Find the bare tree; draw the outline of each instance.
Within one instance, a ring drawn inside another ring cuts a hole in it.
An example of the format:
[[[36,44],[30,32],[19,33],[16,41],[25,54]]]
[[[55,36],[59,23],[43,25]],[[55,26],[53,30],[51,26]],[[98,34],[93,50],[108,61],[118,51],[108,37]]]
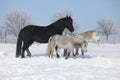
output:
[[[51,20],[53,21],[51,22],[54,22],[61,18],[68,16],[72,16],[72,12],[69,10],[67,10],[63,12],[58,12],[57,14],[53,16]],[[77,29],[81,27],[79,23],[74,21],[73,24],[73,25],[75,29],[74,33],[77,31],[75,30],[79,30]],[[63,33],[64,35],[71,34],[71,32],[67,29],[65,29]]]
[[[5,28],[7,32],[11,33],[17,38],[18,35],[21,29],[27,25],[31,24],[32,22],[32,20],[30,16],[27,16],[29,15],[25,12],[16,11],[14,12],[13,12],[9,14],[6,16],[5,17],[5,21],[3,25]]]
[[[97,28],[99,32],[106,36],[106,40],[108,40],[109,36],[113,34],[116,34],[118,31],[118,26],[113,20],[109,19],[108,20],[106,19],[107,20],[103,19],[101,20],[100,20],[97,22],[98,26]]]
[[[72,16],[72,12],[70,10],[66,10],[62,12],[59,12],[54,15],[53,16],[51,19],[52,22],[54,22],[61,18],[68,16]]]
[[[0,42],[2,41],[2,32],[0,28]],[[1,28],[1,27],[0,27]]]
[[[79,34],[81,30],[80,30],[82,26],[81,25],[79,22],[75,21],[74,21],[73,25],[75,29],[75,33],[74,31],[75,34]]]
[[[4,39],[4,35],[3,32],[4,34],[4,29],[2,25],[0,25],[0,41],[1,43]]]

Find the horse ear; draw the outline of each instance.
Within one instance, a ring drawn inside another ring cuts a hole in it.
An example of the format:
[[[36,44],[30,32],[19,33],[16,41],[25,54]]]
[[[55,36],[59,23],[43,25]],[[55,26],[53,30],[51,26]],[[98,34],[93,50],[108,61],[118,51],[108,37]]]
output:
[[[71,18],[71,15],[67,15],[66,18],[69,18],[67,19]]]
[[[67,18],[69,18],[68,14],[66,17]]]
[[[67,18],[71,18],[71,15],[67,15]]]
[[[71,18],[71,15],[69,15],[69,18]]]

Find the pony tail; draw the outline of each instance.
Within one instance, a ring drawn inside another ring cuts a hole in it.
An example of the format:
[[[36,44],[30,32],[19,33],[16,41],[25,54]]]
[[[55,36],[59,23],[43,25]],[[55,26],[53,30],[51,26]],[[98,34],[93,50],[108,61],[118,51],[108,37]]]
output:
[[[51,51],[52,49],[51,45],[51,41],[52,37],[50,37],[48,41],[47,50],[47,54],[50,58]]]

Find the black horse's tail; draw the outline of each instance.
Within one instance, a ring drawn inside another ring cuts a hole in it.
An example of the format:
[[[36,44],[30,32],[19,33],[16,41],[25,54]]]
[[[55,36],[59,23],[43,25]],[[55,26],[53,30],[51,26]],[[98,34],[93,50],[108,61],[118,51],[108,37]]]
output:
[[[18,36],[16,48],[16,57],[17,59],[20,55],[21,57],[21,52],[22,42],[21,31]]]

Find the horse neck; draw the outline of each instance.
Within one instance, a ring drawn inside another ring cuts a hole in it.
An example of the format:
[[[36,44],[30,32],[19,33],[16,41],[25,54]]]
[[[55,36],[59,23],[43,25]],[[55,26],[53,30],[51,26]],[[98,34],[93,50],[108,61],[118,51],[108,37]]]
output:
[[[53,34],[58,34],[62,35],[64,28],[65,30],[64,22],[62,21],[56,21],[56,22],[50,25],[48,25],[48,28],[53,32],[55,33]]]
[[[84,33],[80,34],[84,40],[88,42],[88,41],[92,39],[92,38],[91,34],[88,35],[87,33]]]

